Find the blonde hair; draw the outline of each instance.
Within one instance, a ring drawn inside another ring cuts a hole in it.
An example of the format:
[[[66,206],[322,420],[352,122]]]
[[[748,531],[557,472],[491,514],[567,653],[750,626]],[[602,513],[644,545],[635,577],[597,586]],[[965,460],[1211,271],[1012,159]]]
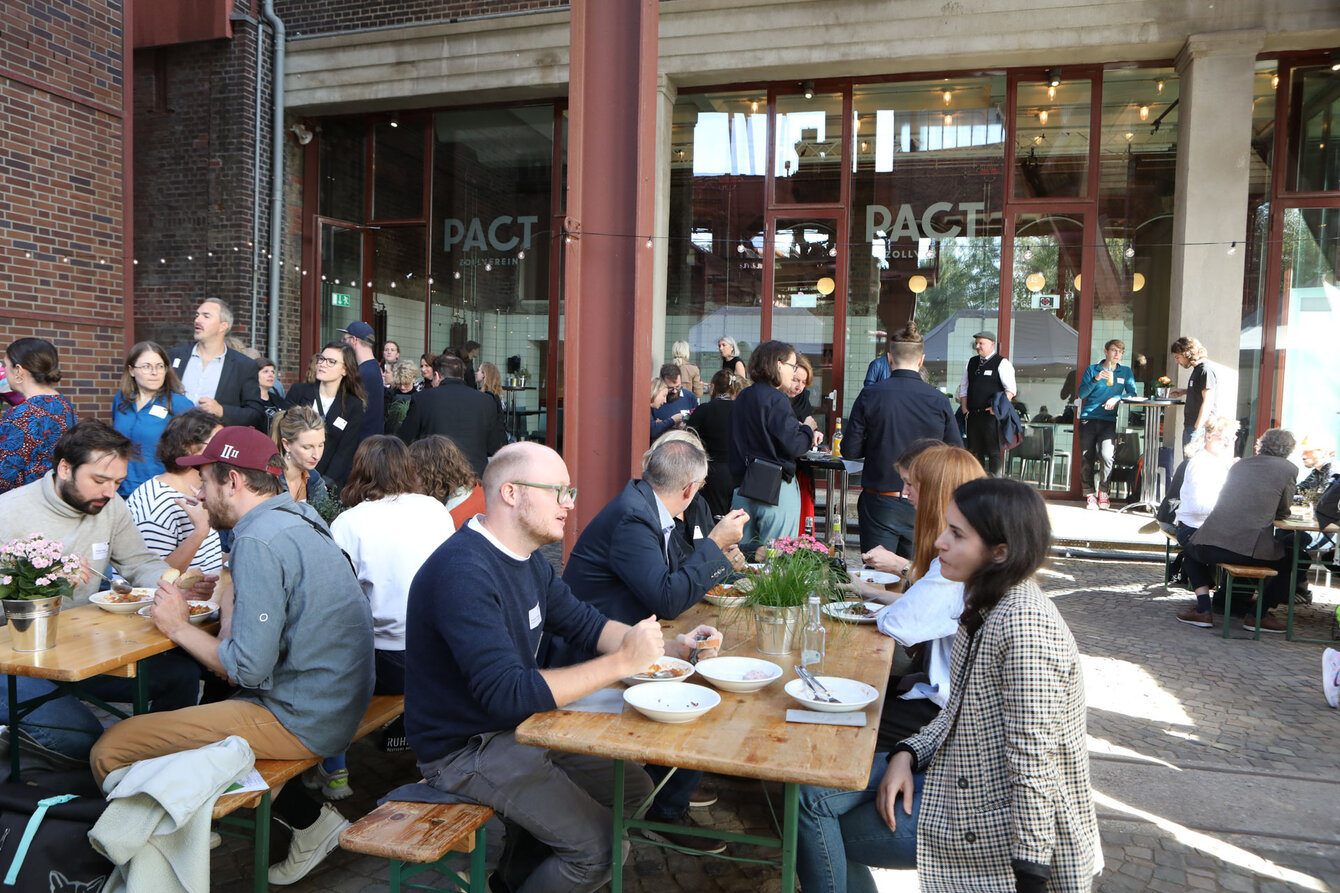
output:
[[[936,445],[923,450],[912,462],[906,473],[914,481],[918,496],[914,528],[914,553],[908,580],[915,582],[926,574],[937,553],[934,543],[944,528],[946,511],[956,488],[970,480],[986,477],[981,465],[967,450],[947,445]]]
[[[500,371],[496,365],[490,362],[482,362],[479,368],[483,375],[482,390],[502,399],[502,380]]]
[[[688,342],[683,340],[678,340],[673,343],[672,348],[672,355],[674,360],[677,365],[681,365],[689,360],[690,356],[690,346]]]
[[[1201,451],[1210,438],[1225,436],[1235,438],[1240,426],[1237,420],[1231,417],[1221,416],[1212,416],[1196,434],[1191,442],[1187,446],[1184,452],[1189,457]]]

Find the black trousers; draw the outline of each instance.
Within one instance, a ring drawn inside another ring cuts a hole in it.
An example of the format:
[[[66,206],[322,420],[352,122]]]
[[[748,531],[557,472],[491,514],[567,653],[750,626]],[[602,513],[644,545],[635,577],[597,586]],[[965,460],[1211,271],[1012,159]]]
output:
[[[966,449],[979,460],[988,474],[996,475],[1000,474],[1002,453],[1000,446],[999,424],[994,414],[987,410],[970,410],[966,418]]]
[[[1215,546],[1193,543],[1187,554],[1193,560],[1186,565],[1193,587],[1212,586],[1216,564],[1227,563],[1271,568],[1277,571],[1276,576],[1267,580],[1265,585],[1263,610],[1269,610],[1289,598],[1291,555],[1287,552],[1280,559],[1261,559],[1237,553]],[[1245,605],[1245,599],[1238,604]]]

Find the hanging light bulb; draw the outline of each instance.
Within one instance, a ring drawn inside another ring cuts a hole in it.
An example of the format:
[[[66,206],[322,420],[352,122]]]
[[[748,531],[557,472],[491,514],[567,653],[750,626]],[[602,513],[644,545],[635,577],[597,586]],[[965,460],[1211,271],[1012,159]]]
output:
[[[1133,246],[1128,246],[1125,250],[1125,256],[1128,258],[1133,258],[1135,254],[1135,250]]]
[[[813,81],[805,81],[802,85],[803,94],[805,99],[808,100],[812,99],[814,94],[815,88]]]
[[[644,245],[648,248],[653,248],[653,241],[651,237],[648,237]]]
[[[1128,142],[1132,141],[1134,136],[1133,132],[1127,132],[1124,134],[1125,138]]]
[[[1032,260],[1033,256],[1033,251],[1030,246],[1030,248],[1026,248],[1023,255],[1025,260]]]
[[[945,114],[943,118],[945,126],[952,126],[952,114]]]
[[[1053,85],[1048,87],[1048,93],[1049,99],[1054,100],[1056,92],[1056,87]]]
[[[1149,115],[1149,105],[1142,105],[1139,110],[1139,116],[1142,121],[1147,120]]]
[[[459,271],[455,271],[454,274],[454,279],[459,280],[461,279],[461,272]]]
[[[1230,246],[1227,252],[1228,256],[1234,256],[1237,252],[1237,246],[1236,241],[1233,241]]]
[[[517,257],[519,259],[524,259],[526,255],[525,249],[518,250]]]
[[[1272,74],[1271,83],[1272,89],[1277,88],[1279,83],[1279,76],[1277,72]]]
[[[951,103],[952,97],[952,91],[946,89],[943,93],[943,99],[945,104],[948,105]]]
[[[1038,112],[1038,119],[1040,123],[1044,125],[1047,123],[1049,116],[1048,110],[1044,109]]]
[[[1156,80],[1156,86],[1157,92],[1161,94],[1163,92],[1165,85],[1165,80],[1161,78]]]
[[[751,110],[754,114],[758,112],[759,104],[757,100],[754,100],[751,104]]]

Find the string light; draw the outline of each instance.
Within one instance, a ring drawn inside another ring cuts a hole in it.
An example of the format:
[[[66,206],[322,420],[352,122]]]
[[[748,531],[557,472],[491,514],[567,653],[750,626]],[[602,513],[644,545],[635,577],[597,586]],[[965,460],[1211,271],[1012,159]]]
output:
[[[1236,241],[1233,241],[1230,246],[1227,252],[1228,256],[1234,256],[1237,252],[1237,245]]]
[[[526,253],[524,249],[518,251],[517,256],[518,259],[523,259],[526,257]]]
[[[454,279],[459,281],[462,277],[460,271],[455,271],[454,274]]]
[[[1125,250],[1125,256],[1128,258],[1133,258],[1135,254],[1135,250],[1133,246],[1128,246]]]
[[[947,88],[943,93],[943,97],[945,105],[950,105],[952,98],[952,92]]]
[[[493,267],[491,263],[485,263],[484,268],[485,272],[491,272]]]
[[[1156,86],[1157,92],[1161,94],[1163,92],[1165,85],[1165,80],[1160,78],[1156,80]]]
[[[1142,105],[1139,110],[1139,116],[1142,121],[1147,120],[1149,115],[1150,110],[1148,105]]]
[[[1041,124],[1045,125],[1048,120],[1049,114],[1048,110],[1044,109],[1038,112],[1038,119]]]
[[[1050,100],[1054,100],[1056,92],[1056,86],[1048,86],[1048,95]]]
[[[653,240],[650,236],[646,240],[645,245],[648,249],[653,247]]]

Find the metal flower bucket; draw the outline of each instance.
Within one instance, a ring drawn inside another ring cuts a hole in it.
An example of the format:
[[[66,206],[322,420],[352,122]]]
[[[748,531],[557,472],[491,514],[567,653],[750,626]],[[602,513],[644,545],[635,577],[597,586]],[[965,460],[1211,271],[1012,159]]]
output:
[[[56,644],[59,613],[62,606],[62,597],[55,597],[29,600],[15,599],[2,600],[10,629],[11,647],[17,652],[35,652],[51,649]]]
[[[788,654],[795,649],[795,637],[802,625],[801,621],[803,610],[801,606],[783,607],[756,605],[755,612],[759,652],[767,654]]]

